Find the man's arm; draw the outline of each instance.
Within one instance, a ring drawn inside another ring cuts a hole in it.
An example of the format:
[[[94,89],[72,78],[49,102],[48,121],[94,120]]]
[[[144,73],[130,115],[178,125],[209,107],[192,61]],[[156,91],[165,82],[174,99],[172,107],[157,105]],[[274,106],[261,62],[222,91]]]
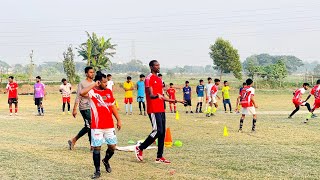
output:
[[[237,108],[239,107],[240,99],[240,95],[239,95],[236,102],[236,111],[240,109]]]
[[[255,108],[259,108],[258,107],[255,101],[254,96],[251,96],[251,100]]]
[[[80,94],[81,85],[79,82],[78,86],[76,96],[75,102],[73,108],[73,113],[72,113],[74,118],[75,118],[77,114],[77,110],[79,105],[80,100],[80,96],[79,92]]]
[[[112,105],[111,110],[112,108],[112,112],[117,121],[117,129],[120,130],[122,126],[122,122],[118,113],[117,109],[115,105]]]
[[[308,101],[311,96],[311,94],[309,94],[305,101],[306,103]]]
[[[80,95],[84,97],[87,97],[88,96],[88,92],[95,87],[100,85],[102,83],[99,81],[95,81],[97,82],[93,83],[90,85],[84,88],[80,91]]]

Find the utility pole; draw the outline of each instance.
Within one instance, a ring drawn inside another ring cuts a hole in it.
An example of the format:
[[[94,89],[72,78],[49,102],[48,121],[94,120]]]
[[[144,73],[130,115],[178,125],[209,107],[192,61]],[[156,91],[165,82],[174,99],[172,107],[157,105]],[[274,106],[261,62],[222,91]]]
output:
[[[33,50],[31,50],[31,52],[29,56],[30,56],[29,73],[28,71],[29,75],[29,82],[31,82],[33,74],[34,69],[33,54]]]

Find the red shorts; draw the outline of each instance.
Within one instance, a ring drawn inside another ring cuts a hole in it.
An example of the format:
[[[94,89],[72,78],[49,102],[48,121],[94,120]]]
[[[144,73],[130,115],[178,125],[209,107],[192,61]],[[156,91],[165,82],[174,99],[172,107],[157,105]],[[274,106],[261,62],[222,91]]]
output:
[[[301,100],[292,100],[292,101],[295,106],[296,107],[301,106],[303,106],[307,103]]]
[[[130,105],[133,101],[133,98],[125,98],[124,101],[125,104],[129,103]]]
[[[62,99],[63,103],[70,103],[70,97],[63,97]]]
[[[313,107],[316,109],[320,107],[320,99],[315,99]]]

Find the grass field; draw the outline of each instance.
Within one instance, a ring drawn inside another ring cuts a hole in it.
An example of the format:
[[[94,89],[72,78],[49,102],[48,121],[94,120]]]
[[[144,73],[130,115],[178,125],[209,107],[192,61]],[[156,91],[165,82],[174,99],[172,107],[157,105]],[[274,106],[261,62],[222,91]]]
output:
[[[172,165],[154,164],[156,149],[144,151],[144,162],[140,163],[136,161],[134,154],[130,152],[116,152],[111,161],[113,172],[109,174],[103,172],[101,179],[293,179],[320,179],[320,124],[319,119],[313,119],[307,124],[302,123],[306,113],[305,109],[291,120],[287,119],[287,115],[293,108],[291,101],[291,93],[272,91],[256,91],[256,100],[259,106],[258,112],[257,133],[250,133],[252,118],[248,117],[244,123],[244,133],[237,133],[240,115],[225,113],[220,108],[214,117],[206,118],[204,114],[185,115],[181,105],[177,107],[180,112],[180,121],[174,119],[175,115],[167,112],[167,126],[171,128],[171,132],[174,140],[180,140],[184,143],[182,147],[165,148],[165,156],[172,161]],[[63,116],[60,111],[60,94],[51,94],[44,103],[46,113],[44,117],[35,117],[36,108],[33,104],[32,96],[19,96],[20,109],[19,116],[8,116],[8,112],[5,95],[1,95],[0,102],[1,106],[0,147],[0,179],[89,179],[94,171],[92,156],[89,150],[87,135],[76,143],[76,149],[72,151],[68,150],[67,140],[76,135],[83,125],[83,121],[80,115],[75,119],[68,115]],[[117,133],[119,145],[123,146],[127,145],[128,140],[138,140],[146,138],[151,129],[149,120],[144,116],[138,116],[138,110],[136,102],[134,108],[135,115],[129,116],[124,115],[123,106],[121,106],[121,116],[123,123],[123,129]],[[225,125],[230,133],[228,137],[223,137],[223,129]],[[121,95],[117,94],[120,104],[122,105]],[[170,171],[176,171],[172,176]],[[193,104],[197,104],[194,99]]]

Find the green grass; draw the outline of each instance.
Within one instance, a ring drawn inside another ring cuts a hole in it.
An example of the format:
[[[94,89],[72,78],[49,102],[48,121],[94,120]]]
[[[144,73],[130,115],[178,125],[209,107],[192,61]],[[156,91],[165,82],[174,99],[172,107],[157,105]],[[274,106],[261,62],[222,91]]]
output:
[[[136,162],[133,152],[116,152],[111,161],[113,172],[109,174],[102,172],[102,179],[318,179],[320,175],[320,156],[319,152],[320,146],[320,124],[319,119],[313,119],[306,125],[302,123],[306,111],[296,115],[294,119],[287,120],[287,113],[293,109],[290,93],[269,92],[262,92],[256,91],[256,99],[259,106],[258,113],[266,112],[258,115],[257,133],[250,133],[252,119],[249,117],[245,120],[243,133],[238,133],[239,115],[233,114],[226,114],[219,109],[216,116],[207,119],[203,114],[186,115],[181,105],[177,106],[180,111],[180,121],[174,119],[175,115],[167,112],[167,126],[171,128],[171,132],[174,140],[181,140],[184,144],[180,147],[165,148],[165,156],[172,161],[171,165],[154,164],[156,149],[144,151],[144,163]],[[0,137],[0,179],[89,179],[94,170],[91,153],[90,152],[86,135],[77,142],[75,151],[68,151],[67,140],[76,135],[83,125],[80,115],[75,119],[68,115],[62,116],[60,110],[60,95],[53,94],[44,102],[46,114],[43,118],[34,116],[36,109],[30,96],[21,96],[19,102],[21,107],[18,117],[9,117],[6,105],[6,97],[2,94],[0,101],[3,105],[0,111],[1,116]],[[134,108],[135,115],[125,117],[122,105],[120,111],[123,124],[123,129],[117,133],[119,145],[126,146],[129,139],[138,140],[146,138],[151,129],[150,121],[144,116],[138,116],[136,102]],[[225,125],[230,133],[228,137],[223,137],[223,129]],[[122,104],[122,94],[116,94],[121,106]],[[174,169],[176,173],[173,175],[169,174]],[[232,97],[234,106],[234,95]],[[103,146],[104,151],[107,146]]]

